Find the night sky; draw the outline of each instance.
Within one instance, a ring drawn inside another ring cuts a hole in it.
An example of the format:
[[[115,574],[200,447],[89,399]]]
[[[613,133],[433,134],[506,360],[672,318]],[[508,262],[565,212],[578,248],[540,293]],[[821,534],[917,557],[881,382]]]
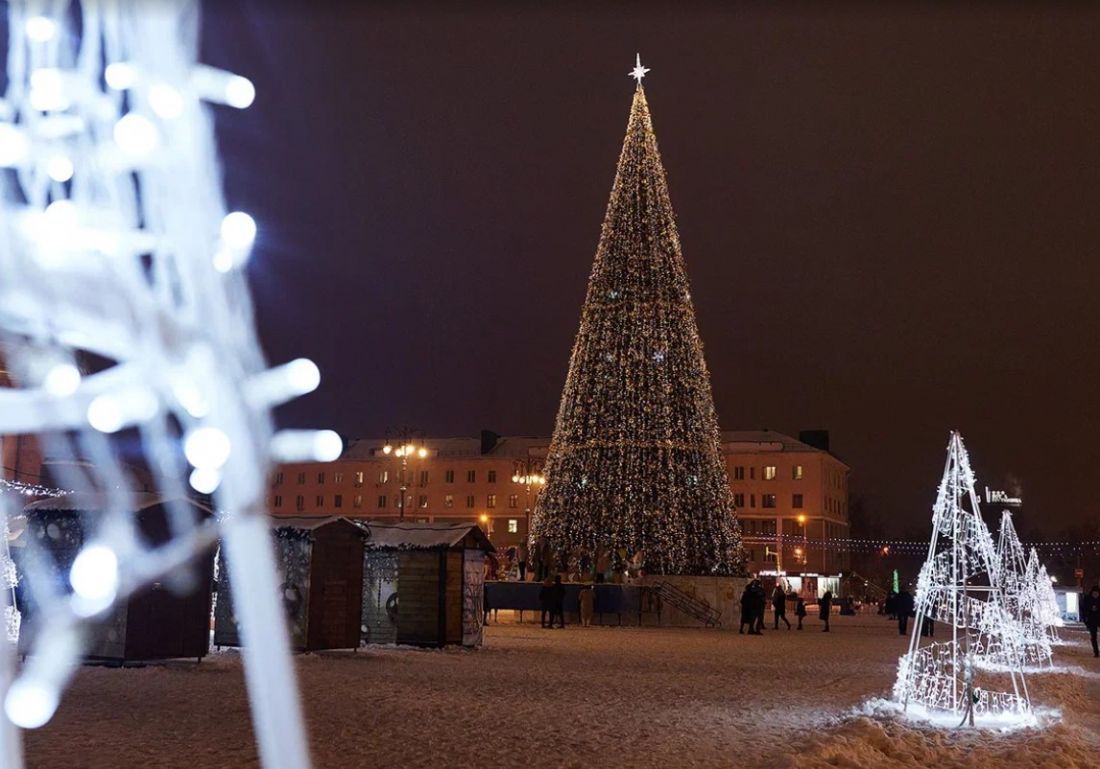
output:
[[[1022,531],[1096,520],[1094,493],[1100,427],[1096,406],[1098,308],[1096,299],[1100,153],[1100,9],[984,6],[976,11],[847,4],[840,12],[767,4],[730,11],[699,3],[665,11],[634,2],[592,12],[585,3],[522,11],[523,4],[482,5],[459,12],[447,6],[248,1],[207,3],[205,61],[244,73],[258,84],[258,101],[250,111],[218,113],[229,202],[256,215],[262,233],[250,271],[263,341],[272,362],[303,355],[316,359],[325,377],[320,391],[280,412],[286,426],[330,426],[352,437],[408,425],[427,435],[475,435],[483,426],[507,434],[550,434],[630,106],[634,52],[652,69],[645,83],[670,184],[721,423],[725,429],[830,429],[835,453],[852,466],[851,486],[890,533],[924,529],[952,427],[963,431],[981,482],[998,487],[1015,477],[1027,502],[1017,524]]]

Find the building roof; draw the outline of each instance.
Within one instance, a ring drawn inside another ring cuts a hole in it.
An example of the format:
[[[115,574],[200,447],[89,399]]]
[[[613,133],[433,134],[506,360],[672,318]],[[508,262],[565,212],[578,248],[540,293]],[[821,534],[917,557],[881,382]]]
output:
[[[104,511],[110,508],[109,498],[101,492],[72,492],[63,495],[41,499],[30,503],[24,507],[24,511]],[[185,497],[167,498],[151,492],[129,492],[128,495],[132,502],[129,507],[130,511],[135,512],[160,504],[175,502],[189,504],[211,513],[209,507],[193,499]]]
[[[746,450],[763,451],[784,451],[818,453],[829,453],[784,434],[770,430],[748,430],[746,431],[722,431],[721,436],[722,445],[741,444],[746,444]]]
[[[369,529],[370,536],[366,544],[367,549],[395,549],[410,550],[448,549],[458,545],[468,536],[474,537],[481,549],[491,553],[495,550],[480,527],[471,523],[379,522],[373,521],[362,525]]]

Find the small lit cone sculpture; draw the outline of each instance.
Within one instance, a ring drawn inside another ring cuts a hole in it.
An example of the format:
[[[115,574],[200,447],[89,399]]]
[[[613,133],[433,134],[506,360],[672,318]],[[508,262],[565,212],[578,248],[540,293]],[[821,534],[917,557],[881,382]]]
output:
[[[98,498],[102,516],[88,525],[64,587],[44,567],[50,554],[28,542],[20,587],[36,606],[27,662],[14,677],[12,646],[4,644],[0,683],[5,718],[0,718],[0,767],[20,767],[19,728],[36,728],[49,720],[83,653],[86,626],[153,580],[181,590],[186,585],[189,562],[221,540],[236,593],[248,597],[235,606],[243,637],[245,670],[261,760],[266,767],[301,769],[309,761],[263,503],[268,467],[274,461],[334,459],[341,451],[340,437],[328,431],[274,432],[270,409],[318,387],[319,371],[305,359],[269,370],[257,343],[244,267],[256,235],[256,224],[246,213],[225,211],[208,102],[244,109],[256,95],[249,80],[197,63],[199,8],[193,0],[8,3],[7,90],[0,104],[0,169],[5,189],[0,204],[0,340],[6,369],[17,386],[0,388],[0,434],[34,434],[55,464],[59,486]],[[143,452],[143,463],[168,510],[169,540],[156,546],[143,539],[134,523],[134,483],[119,457],[123,439]],[[211,496],[217,517],[202,520],[185,500],[193,491]]]
[[[1052,652],[1049,638],[1035,606],[1033,585],[1028,582],[1028,572],[1022,544],[1013,525],[1011,512],[1005,510],[1002,514],[997,550],[997,567],[996,580],[1003,592],[1005,610],[1018,626],[1024,665],[1043,667],[1052,665]]]
[[[1031,720],[1032,715],[1022,668],[1017,625],[1004,609],[1002,591],[995,582],[996,554],[992,539],[982,520],[971,467],[960,434],[951,433],[947,461],[933,510],[933,530],[926,561],[921,569],[916,596],[916,616],[908,651],[900,660],[894,695],[908,712],[934,720],[944,718],[964,724]],[[984,656],[1011,661],[1006,675],[1011,681],[1011,691],[991,691],[979,685],[977,663]],[[922,637],[921,629],[926,617],[937,622],[935,639]]]

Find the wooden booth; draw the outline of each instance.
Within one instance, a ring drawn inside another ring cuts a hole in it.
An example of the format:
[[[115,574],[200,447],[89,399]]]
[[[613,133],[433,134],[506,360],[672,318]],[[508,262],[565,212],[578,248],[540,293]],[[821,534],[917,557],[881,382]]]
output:
[[[143,587],[105,613],[101,619],[89,627],[87,637],[87,659],[118,663],[177,658],[201,658],[208,653],[214,558],[213,548],[190,564],[190,571],[180,570],[174,582],[167,578]],[[22,536],[34,541],[13,549],[13,554],[18,561],[28,547],[37,547],[47,568],[52,572],[57,584],[69,590],[69,576],[73,562],[87,540],[95,535],[106,506],[105,497],[95,493],[72,493],[33,502],[25,508],[26,528]],[[140,536],[151,546],[160,546],[170,539],[168,505],[181,505],[202,520],[213,515],[209,508],[191,499],[167,500],[151,493],[132,493],[133,508],[132,515]],[[20,638],[20,650],[26,652],[35,631],[35,606],[32,593],[21,592],[20,608],[23,613],[23,631]]]
[[[484,572],[484,556],[494,548],[479,526],[467,523],[370,523],[361,524],[369,530],[363,573],[363,624],[366,642],[441,647],[447,645],[480,646],[482,639]]]
[[[276,561],[281,577],[280,589],[287,617],[291,647],[299,651],[356,648],[360,641],[364,530],[347,519],[338,517],[274,517],[272,521]],[[215,646],[240,646],[234,610],[232,588],[224,558],[220,558],[214,640]],[[248,600],[248,596],[238,596],[237,600]]]

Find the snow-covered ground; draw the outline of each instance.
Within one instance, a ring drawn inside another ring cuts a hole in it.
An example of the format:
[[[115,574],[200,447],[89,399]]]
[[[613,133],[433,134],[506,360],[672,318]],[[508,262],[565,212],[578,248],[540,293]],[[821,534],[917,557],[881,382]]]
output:
[[[1083,632],[1063,631],[1071,643],[1056,647],[1057,672],[1028,677],[1034,703],[1047,711],[1045,727],[1004,734],[924,729],[899,719],[885,702],[905,640],[886,619],[836,617],[829,635],[811,618],[804,631],[770,630],[761,638],[710,630],[607,628],[544,630],[532,625],[491,625],[481,651],[378,649],[301,656],[298,667],[316,767],[482,767],[614,769],[618,767],[935,767],[1059,767],[1100,767],[1100,660],[1093,660]],[[196,663],[173,663],[136,669],[85,668],[80,672],[53,722],[25,739],[29,769],[88,767],[228,767],[257,765],[239,656],[226,651]]]

